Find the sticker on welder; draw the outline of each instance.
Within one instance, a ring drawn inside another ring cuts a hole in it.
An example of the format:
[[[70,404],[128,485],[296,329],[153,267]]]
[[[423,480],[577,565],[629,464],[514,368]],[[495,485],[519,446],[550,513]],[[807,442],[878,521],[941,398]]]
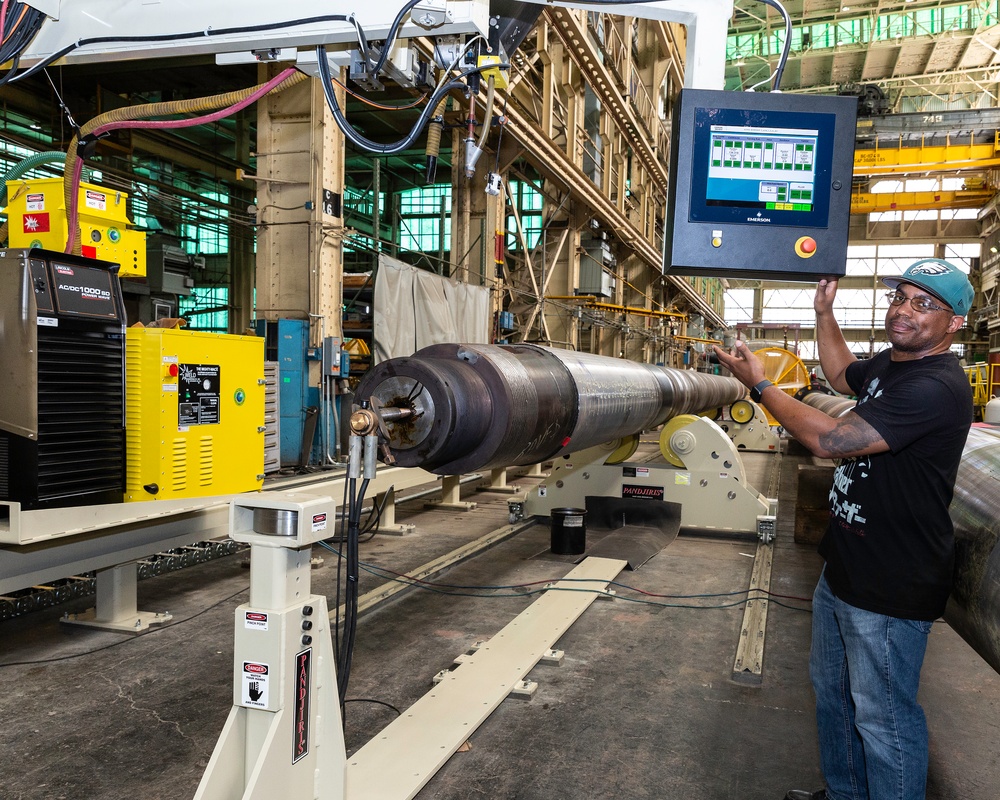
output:
[[[251,630],[259,630],[264,631],[268,630],[268,614],[263,612],[249,611],[245,611],[245,628]]]
[[[58,327],[59,323],[58,318],[40,317],[36,317],[36,325],[46,327]]]
[[[220,392],[221,382],[219,365],[203,364],[179,364],[178,375],[178,427],[198,425],[220,424]]]
[[[92,190],[87,190],[85,197],[85,206],[96,210],[105,211],[107,207],[107,195],[104,193]]]
[[[243,662],[241,705],[256,708],[267,708],[268,701],[269,665],[253,662]]]
[[[292,727],[293,735],[293,764],[309,754],[311,689],[311,657],[312,649],[309,648],[295,655],[294,696],[293,723]]]
[[[30,193],[26,195],[26,211],[31,212],[45,211],[45,197],[44,193]]]
[[[674,481],[675,485],[683,486],[687,486],[691,485],[691,474],[687,472],[676,472],[674,477]]]
[[[326,530],[327,526],[327,513],[321,513],[312,515],[312,531],[315,532]]]
[[[162,390],[166,392],[177,392],[178,388],[176,384],[162,384]]]
[[[649,468],[645,468],[637,467],[635,473],[637,477],[649,477],[650,473]]]

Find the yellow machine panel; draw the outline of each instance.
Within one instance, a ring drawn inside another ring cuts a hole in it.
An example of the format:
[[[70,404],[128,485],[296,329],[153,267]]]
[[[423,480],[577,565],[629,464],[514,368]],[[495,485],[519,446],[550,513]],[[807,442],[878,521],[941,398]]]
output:
[[[217,495],[259,490],[264,476],[264,338],[171,329],[131,327],[126,330],[126,502]]]
[[[144,277],[146,273],[145,233],[128,229],[129,221],[126,215],[128,193],[110,190],[92,184],[80,183],[78,197],[78,212],[83,256],[120,264],[120,277]],[[62,177],[20,180],[7,181],[8,194],[9,248],[38,247],[59,252],[64,251],[69,236]]]

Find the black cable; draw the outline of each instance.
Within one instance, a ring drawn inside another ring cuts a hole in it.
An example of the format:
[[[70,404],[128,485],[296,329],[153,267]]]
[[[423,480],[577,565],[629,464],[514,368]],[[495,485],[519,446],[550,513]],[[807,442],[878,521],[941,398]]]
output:
[[[177,627],[193,620],[222,604],[231,600],[239,595],[248,591],[250,587],[245,587],[229,596],[222,599],[189,617],[172,623],[164,627],[151,629],[140,637],[133,637],[119,640],[104,646],[87,651],[55,658],[38,660],[0,663],[0,668],[15,666],[41,665],[60,662],[98,653],[127,643],[141,640],[151,636]]]
[[[387,155],[399,153],[409,148],[422,133],[442,98],[453,89],[467,89],[462,79],[472,74],[477,74],[493,68],[509,68],[508,64],[474,67],[459,74],[457,78],[444,84],[431,95],[425,108],[409,133],[402,139],[390,144],[380,144],[364,137],[353,128],[343,114],[334,92],[331,72],[324,45],[316,47],[317,65],[327,102],[338,126],[348,140],[358,148],[371,152]]]
[[[352,517],[348,530],[347,553],[347,598],[345,608],[345,643],[342,655],[342,674],[338,669],[338,682],[342,679],[340,696],[342,705],[345,698],[351,670],[357,625],[359,587],[360,579],[359,548],[359,529],[361,508],[371,479],[364,478],[352,508]]]
[[[394,43],[400,26],[405,15],[422,0],[409,0],[398,13],[390,28],[383,45],[380,57],[372,69],[372,75],[375,76],[380,72],[386,61]],[[363,50],[362,55],[368,64],[368,59],[367,50]]]
[[[766,4],[776,9],[783,18],[785,25],[785,39],[781,55],[777,66],[774,72],[772,90],[776,92],[780,90],[780,85],[786,63],[790,53],[792,34],[792,25],[790,17],[787,11],[781,3],[776,0],[761,0]]]
[[[401,716],[401,711],[395,706],[387,702],[371,698],[351,698],[344,700],[344,703],[356,703],[360,702],[378,704],[386,707],[395,712],[397,716]]]

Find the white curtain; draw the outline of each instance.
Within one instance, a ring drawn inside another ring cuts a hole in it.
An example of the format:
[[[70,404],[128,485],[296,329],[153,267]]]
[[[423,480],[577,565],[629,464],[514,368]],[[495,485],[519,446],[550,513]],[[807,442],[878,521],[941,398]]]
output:
[[[387,256],[380,254],[373,306],[373,327],[374,333],[373,364],[396,357],[407,356],[428,345],[442,343],[488,343],[490,332],[490,300],[487,288],[458,282],[414,267]]]

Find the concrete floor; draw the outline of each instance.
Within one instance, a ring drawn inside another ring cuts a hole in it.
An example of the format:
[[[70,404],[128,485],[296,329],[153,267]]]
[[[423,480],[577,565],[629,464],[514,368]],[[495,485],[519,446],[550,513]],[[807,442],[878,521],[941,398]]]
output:
[[[646,605],[619,600],[594,602],[558,644],[567,653],[562,666],[537,666],[530,676],[540,687],[532,700],[507,699],[418,795],[421,800],[517,800],[653,798],[660,800],[780,800],[788,788],[821,786],[807,664],[810,618],[807,601],[788,599],[769,607],[763,686],[753,688],[730,681],[744,606],[699,609]],[[137,638],[62,625],[61,613],[86,608],[84,601],[0,624],[0,797],[4,800],[171,800],[192,797],[230,707],[233,610],[247,597],[248,573],[243,556],[234,556],[140,583],[140,607],[174,614],[173,624]],[[344,728],[349,751],[356,750],[392,720],[395,712],[371,699],[403,710],[431,688],[431,678],[478,640],[492,636],[532,602],[532,597],[491,588],[447,595],[412,589],[361,617]],[[995,800],[1000,794],[1000,678],[942,621],[932,631],[921,693],[931,732],[930,800]],[[683,535],[635,572],[623,572],[618,581],[646,591],[674,595],[712,594],[746,589],[753,561],[753,541]],[[476,492],[477,509],[466,513],[427,511],[416,501],[400,506],[398,520],[417,524],[416,533],[403,537],[379,535],[362,547],[362,560],[403,572],[507,523],[506,494]],[[465,586],[513,585],[562,576],[572,565],[548,554],[549,527],[540,524],[447,571],[438,581]],[[795,471],[801,457],[783,457],[778,539],[775,546],[772,592],[808,599],[822,563],[812,548],[792,541]],[[335,560],[331,553],[317,550],[325,562],[313,571],[314,592],[332,592]],[[724,598],[658,601],[683,605],[733,602]],[[383,582],[366,573],[361,592]],[[588,545],[601,537],[590,531]],[[526,489],[534,479],[517,480]]]

